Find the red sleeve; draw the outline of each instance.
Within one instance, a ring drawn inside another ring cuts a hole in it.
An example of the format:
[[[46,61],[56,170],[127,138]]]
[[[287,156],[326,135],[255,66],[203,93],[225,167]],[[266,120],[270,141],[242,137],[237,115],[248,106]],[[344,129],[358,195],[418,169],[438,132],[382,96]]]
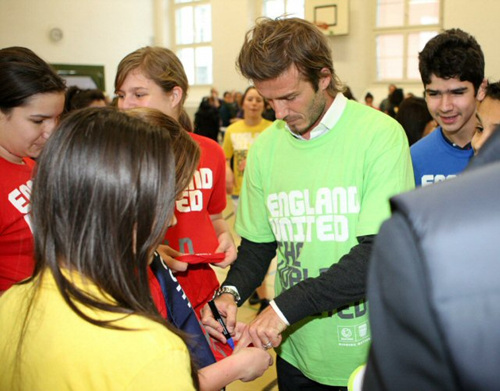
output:
[[[225,178],[226,174],[225,172],[226,168],[226,161],[224,153],[221,147],[218,144],[214,154],[214,160],[216,160],[216,170],[217,174],[214,178],[214,191],[211,199],[209,205],[208,210],[209,214],[213,214],[222,213],[226,207],[227,199]]]
[[[201,151],[200,167],[210,167],[213,173],[214,186],[207,206],[207,210],[210,215],[222,213],[226,207],[227,200],[225,179],[226,173],[226,160],[223,150],[219,144],[209,138],[192,133],[190,133],[191,137],[200,145]]]

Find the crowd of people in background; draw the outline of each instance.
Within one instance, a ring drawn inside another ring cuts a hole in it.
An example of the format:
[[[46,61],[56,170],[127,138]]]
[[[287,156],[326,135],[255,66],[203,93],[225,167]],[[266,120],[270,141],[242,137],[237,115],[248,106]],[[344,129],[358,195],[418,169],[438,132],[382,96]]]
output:
[[[238,70],[250,82],[246,91],[209,89],[191,120],[184,107],[190,85],[180,59],[169,48],[142,47],[126,55],[117,66],[113,103],[101,90],[70,86],[39,56],[25,47],[0,48],[0,389],[132,389],[219,390],[236,380],[250,381],[262,375],[274,362],[268,350],[275,348],[279,390],[346,390],[351,373],[361,374],[364,390],[444,389],[492,389],[500,383],[497,337],[484,343],[500,316],[494,304],[498,293],[495,239],[500,233],[500,219],[487,220],[498,189],[500,130],[500,81],[488,81],[484,76],[485,57],[476,38],[459,29],[448,29],[430,40],[419,54],[419,69],[425,93],[420,98],[391,83],[378,108],[370,91],[360,103],[334,71],[331,49],[324,35],[312,24],[300,18],[260,19],[247,34],[236,62]],[[237,320],[238,307],[250,297],[261,306],[254,320],[245,325]],[[222,215],[228,199],[232,201],[241,244],[237,249],[230,227]],[[273,258],[278,257],[274,296],[261,286]],[[220,283],[212,267],[229,268],[226,279]],[[461,228],[458,243],[443,221]],[[488,274],[485,284],[475,262]]]

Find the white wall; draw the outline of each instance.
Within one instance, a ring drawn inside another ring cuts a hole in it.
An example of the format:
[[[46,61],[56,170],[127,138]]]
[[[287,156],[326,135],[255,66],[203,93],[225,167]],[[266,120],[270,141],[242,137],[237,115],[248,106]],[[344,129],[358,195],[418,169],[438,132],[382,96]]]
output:
[[[363,0],[350,0],[349,5],[349,34],[342,36],[335,36],[327,38],[331,46],[335,71],[340,78],[342,82],[349,86],[355,97],[359,101],[363,101],[362,93],[371,82],[375,75],[370,65],[375,55],[375,48],[373,34],[374,6],[367,6],[367,1]]]
[[[500,78],[500,53],[498,49],[499,40],[498,21],[500,14],[500,0],[445,0],[444,15],[444,29],[460,28],[474,36],[480,44],[485,55],[485,60],[486,64],[485,71],[485,76],[496,81]]]
[[[114,91],[113,83],[117,64],[128,53],[140,47],[152,44],[153,38],[152,1],[148,0],[0,0],[0,47],[15,46],[27,46],[48,62],[87,65],[105,65],[106,92],[112,96]],[[49,30],[54,27],[62,29],[64,36],[61,41],[54,43],[49,38]]]
[[[217,87],[221,96],[225,90],[239,90],[243,91],[248,85],[248,81],[245,79],[236,71],[235,62],[244,39],[246,31],[250,29],[255,19],[254,8],[255,0],[212,0],[212,9],[213,29],[212,33],[213,41],[213,71],[214,69],[213,85]],[[197,108],[202,97],[208,95],[210,87],[194,87],[189,93],[186,103],[189,112]]]
[[[169,45],[172,34],[171,25],[166,17],[164,29],[156,24],[164,11],[169,0],[0,0],[0,47],[18,45],[30,47],[48,62],[105,66],[106,90],[108,94],[113,95],[113,83],[117,64],[128,53],[140,47],[156,43]],[[334,68],[344,83],[350,86],[358,100],[362,100],[367,90],[372,92],[377,103],[387,95],[387,83],[374,82],[375,74],[374,65],[375,47],[373,33],[376,0],[350,0],[350,26],[349,35],[328,38],[333,50]],[[246,32],[260,14],[260,0],[212,0],[213,14],[214,83],[221,93],[225,90],[242,90],[249,84],[235,70],[235,61]],[[459,27],[475,36],[481,45],[486,56],[486,75],[495,80],[500,78],[500,56],[497,50],[497,38],[496,23],[500,10],[500,0],[444,0],[443,12],[444,28]],[[189,114],[194,112],[202,96],[207,95],[209,87],[192,87],[186,103]],[[60,27],[64,33],[63,41],[54,43],[49,40],[48,33],[52,27]],[[400,84],[406,91],[421,95],[423,89],[420,83]]]

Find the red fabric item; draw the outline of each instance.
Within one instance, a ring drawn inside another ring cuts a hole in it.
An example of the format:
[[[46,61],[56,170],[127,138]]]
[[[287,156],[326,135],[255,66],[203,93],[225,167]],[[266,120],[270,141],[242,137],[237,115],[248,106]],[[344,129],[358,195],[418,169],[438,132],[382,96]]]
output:
[[[225,253],[201,253],[197,254],[185,254],[176,258],[177,260],[191,264],[210,263],[218,263],[223,261],[225,257]]]
[[[149,285],[153,301],[161,316],[165,319],[167,319],[167,314],[168,314],[165,301],[163,295],[160,284],[159,283],[150,267],[148,267],[148,275]]]
[[[201,149],[200,164],[188,189],[184,191],[182,199],[176,201],[175,215],[178,223],[173,227],[169,228],[166,234],[164,243],[183,253],[214,253],[218,246],[218,240],[210,218],[212,214],[222,213],[226,206],[225,172],[226,168],[225,158],[222,148],[214,140],[192,133],[188,133],[198,143]],[[197,265],[190,265],[186,272],[175,274],[178,280],[194,308],[199,319],[200,311],[212,297],[219,284],[215,273],[207,263]]]
[[[34,243],[29,221],[30,200],[32,184],[32,174],[35,162],[28,158],[23,159],[25,164],[21,165],[12,163],[0,157],[0,171],[1,175],[0,186],[0,291],[6,290],[15,283],[31,276],[34,266]]]

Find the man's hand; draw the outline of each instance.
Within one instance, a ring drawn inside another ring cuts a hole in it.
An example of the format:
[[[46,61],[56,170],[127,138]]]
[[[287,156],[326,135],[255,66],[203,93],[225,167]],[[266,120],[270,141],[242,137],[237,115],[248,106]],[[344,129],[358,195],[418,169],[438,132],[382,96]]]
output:
[[[278,347],[281,343],[282,339],[281,334],[286,328],[287,326],[276,313],[272,307],[269,306],[248,325],[239,342],[235,351],[243,348],[247,346],[251,343],[256,347],[265,349],[269,349],[272,347]]]
[[[221,316],[225,318],[226,327],[231,335],[235,335],[239,330],[236,329],[236,323],[237,307],[234,298],[231,294],[226,293],[223,294],[214,301]],[[207,303],[201,311],[201,317],[202,323],[210,336],[222,342],[227,342],[222,332],[223,331],[222,327],[214,317]]]

